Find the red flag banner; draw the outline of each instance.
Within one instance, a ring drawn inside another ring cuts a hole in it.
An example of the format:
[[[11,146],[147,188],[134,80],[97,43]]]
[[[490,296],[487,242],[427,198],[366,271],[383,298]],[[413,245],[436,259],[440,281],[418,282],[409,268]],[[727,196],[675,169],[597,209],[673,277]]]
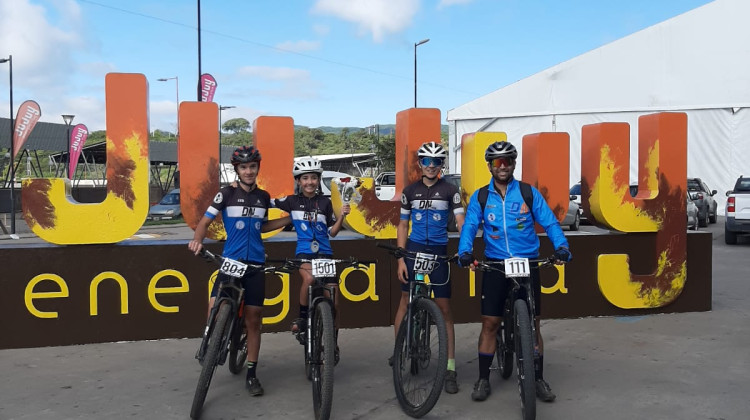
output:
[[[16,156],[29,137],[31,132],[41,116],[41,110],[39,104],[32,100],[24,101],[19,108],[14,125],[14,147],[12,159]]]
[[[203,102],[212,102],[214,97],[215,92],[217,87],[217,83],[215,79],[211,74],[206,73],[201,75],[200,81],[201,89],[201,96]]]
[[[75,174],[75,170],[84,145],[88,136],[88,128],[83,124],[78,124],[71,130],[70,137],[70,151],[69,149],[70,159],[68,179],[73,179],[73,175]]]

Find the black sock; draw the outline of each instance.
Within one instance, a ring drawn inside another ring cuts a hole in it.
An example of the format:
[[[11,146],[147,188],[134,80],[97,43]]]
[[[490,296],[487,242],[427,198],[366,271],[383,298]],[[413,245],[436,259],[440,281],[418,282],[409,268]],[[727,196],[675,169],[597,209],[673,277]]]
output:
[[[257,361],[253,362],[254,361],[248,361],[247,364],[247,379],[253,378],[257,377],[256,376]]]
[[[542,379],[543,379],[543,355],[540,354],[537,361],[537,358],[535,358],[535,376],[537,380]]]
[[[309,306],[305,305],[300,305],[299,308],[299,317],[307,321],[308,315]]]
[[[478,354],[479,364],[479,379],[485,379],[489,380],[490,368],[493,360],[494,354],[487,354],[479,352]]]

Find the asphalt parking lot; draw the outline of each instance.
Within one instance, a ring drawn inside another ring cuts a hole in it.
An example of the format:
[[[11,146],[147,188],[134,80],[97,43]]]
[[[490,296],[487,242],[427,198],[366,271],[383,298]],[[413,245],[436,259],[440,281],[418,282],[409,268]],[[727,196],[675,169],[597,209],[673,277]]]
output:
[[[713,310],[709,312],[611,318],[595,318],[542,321],[545,338],[545,376],[558,396],[553,404],[538,403],[538,419],[747,419],[750,401],[746,394],[750,381],[750,310],[746,302],[750,295],[749,240],[730,246],[724,244],[722,219],[702,230],[713,234]],[[9,350],[0,351],[3,380],[0,384],[0,419],[71,419],[132,418],[187,419],[200,367],[193,358],[199,340],[184,339]],[[204,409],[204,419],[266,418],[306,419],[313,417],[310,385],[304,376],[301,347],[289,333],[264,334],[258,373],[267,395],[257,398],[249,397],[243,387],[243,375],[233,377],[224,366],[217,370]],[[340,338],[342,360],[336,369],[333,419],[382,419],[405,418],[395,398],[390,370],[385,361],[392,350],[393,334],[390,328],[342,330]],[[450,419],[521,418],[520,405],[515,380],[504,381],[497,375],[491,376],[492,396],[483,403],[471,402],[470,392],[477,375],[476,347],[479,324],[463,324],[456,327],[456,355],[460,392],[455,395],[443,394],[427,419]],[[142,230],[139,235],[165,234],[171,239],[184,240],[184,226],[167,229],[152,227]]]

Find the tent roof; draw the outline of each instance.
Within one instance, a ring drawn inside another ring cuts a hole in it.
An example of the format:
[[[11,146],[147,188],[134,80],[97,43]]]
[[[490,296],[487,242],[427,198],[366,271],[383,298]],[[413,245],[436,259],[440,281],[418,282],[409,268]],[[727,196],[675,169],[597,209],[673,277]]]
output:
[[[623,111],[659,111],[714,108],[740,108],[750,106],[750,41],[750,25],[746,22],[750,12],[750,0],[716,0],[705,5],[588,52],[448,111],[447,116],[448,121],[538,115],[552,115]]]

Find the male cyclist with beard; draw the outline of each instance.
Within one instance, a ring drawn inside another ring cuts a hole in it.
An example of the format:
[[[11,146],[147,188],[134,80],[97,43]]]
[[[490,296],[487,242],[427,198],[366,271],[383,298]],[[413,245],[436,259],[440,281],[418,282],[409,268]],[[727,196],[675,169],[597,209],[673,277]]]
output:
[[[187,245],[196,255],[200,252],[209,225],[220,212],[227,236],[223,251],[223,256],[246,263],[260,265],[265,263],[265,254],[261,233],[277,229],[289,223],[289,217],[268,221],[268,209],[270,205],[270,195],[256,185],[261,159],[259,151],[253,147],[242,146],[236,149],[231,156],[231,161],[239,179],[238,186],[226,186],[218,192],[210,206],[196,227],[193,240]],[[247,369],[246,387],[253,396],[263,395],[264,391],[256,375],[261,336],[262,309],[265,296],[265,279],[263,271],[249,270],[242,279],[242,285],[245,290],[244,301],[245,326],[247,334]],[[227,275],[219,273],[212,290],[209,308],[213,306],[219,284],[229,279]]]
[[[480,200],[480,188],[471,196],[467,209],[465,226],[460,236],[458,253],[460,266],[469,266],[475,261],[471,253],[478,228],[483,224],[483,240],[485,244],[485,256],[487,260],[500,260],[512,257],[537,258],[539,253],[539,240],[533,223],[539,223],[545,230],[556,250],[554,255],[558,263],[570,261],[571,257],[567,241],[556,217],[538,190],[526,183],[524,187],[513,175],[518,154],[517,149],[509,142],[502,141],[493,143],[486,149],[485,156],[492,179],[486,189],[486,195]],[[502,319],[509,283],[502,273],[490,271],[483,273],[481,288],[482,292],[481,309],[482,327],[478,343],[479,363],[479,379],[475,384],[472,399],[476,401],[484,401],[490,395],[489,373],[496,347],[496,335]],[[535,323],[537,336],[539,359],[535,367],[536,391],[537,397],[546,402],[554,402],[555,396],[542,376],[543,358],[543,343],[540,331],[539,318],[541,303],[541,287],[538,270],[531,270],[531,280],[535,302]],[[531,210],[527,205],[524,191],[527,187],[533,198]]]
[[[426,142],[417,150],[418,162],[423,177],[418,181],[404,188],[401,198],[400,222],[397,228],[397,246],[411,251],[428,253],[436,255],[446,255],[447,251],[449,212],[454,213],[460,233],[464,220],[464,210],[461,204],[461,195],[455,185],[438,177],[447,157],[447,151],[441,144],[434,142]],[[445,391],[452,394],[457,393],[458,389],[456,378],[454,349],[455,347],[454,326],[450,308],[451,287],[447,262],[443,260],[430,275],[430,282],[438,284],[432,288],[436,303],[442,312],[446,325],[448,340],[448,364],[445,379]],[[397,336],[401,321],[406,313],[408,302],[409,281],[413,279],[413,260],[406,261],[403,257],[398,259],[398,279],[401,283],[402,293],[394,324],[395,331]],[[411,221],[411,233],[409,236],[409,225]]]
[[[296,258],[300,259],[333,258],[333,253],[329,237],[335,237],[341,229],[344,218],[351,211],[348,203],[344,204],[338,219],[334,214],[331,200],[322,194],[320,189],[321,177],[323,171],[321,163],[318,159],[311,157],[302,157],[295,161],[292,172],[298,187],[298,193],[279,199],[272,200],[273,206],[289,213],[297,235]],[[301,266],[299,272],[302,279],[302,283],[299,294],[299,317],[292,324],[292,331],[300,342],[304,345],[304,338],[302,334],[307,330],[308,304],[308,287],[313,284],[312,267],[309,262]],[[337,325],[340,314],[338,298],[335,303]],[[340,359],[338,343],[334,352],[336,364]],[[338,285],[338,278],[328,278],[326,282],[332,282],[332,286]],[[338,327],[335,333],[336,344],[338,339]]]

